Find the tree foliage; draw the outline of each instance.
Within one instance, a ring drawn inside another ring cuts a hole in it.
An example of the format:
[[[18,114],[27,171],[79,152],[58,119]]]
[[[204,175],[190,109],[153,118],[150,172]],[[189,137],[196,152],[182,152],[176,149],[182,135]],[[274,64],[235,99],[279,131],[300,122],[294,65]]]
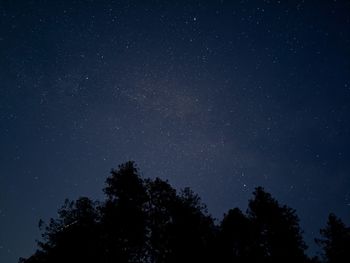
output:
[[[333,214],[329,214],[328,221],[326,227],[320,230],[322,237],[321,239],[316,239],[316,241],[323,249],[323,257],[325,262],[329,263],[346,262],[350,262],[350,228],[345,225],[342,221]]]
[[[258,262],[268,263],[287,262],[319,262],[317,258],[310,259],[305,255],[306,246],[303,240],[298,218],[295,210],[285,205],[282,205],[261,187],[256,188],[246,214],[237,208],[229,210],[218,225],[207,211],[199,196],[189,188],[178,191],[167,182],[159,178],[151,179],[142,178],[134,162],[128,162],[121,165],[107,178],[104,190],[106,198],[103,202],[95,202],[86,197],[82,197],[75,201],[66,200],[55,219],[51,219],[47,225],[40,220],[39,225],[42,231],[42,238],[35,253],[27,259],[20,258],[21,263],[96,262],[102,263],[121,262],[169,263],[186,262],[235,262],[239,263]],[[350,240],[350,231],[335,215],[330,215],[326,228],[321,230],[323,239],[317,240],[324,250],[324,258],[326,262],[349,262]],[[345,257],[348,261],[339,261]]]
[[[305,252],[306,246],[302,237],[302,232],[299,226],[299,220],[295,210],[285,205],[280,205],[276,199],[275,199],[261,187],[257,187],[253,194],[255,199],[250,200],[249,203],[248,215],[255,229],[255,234],[259,249],[258,253],[261,254],[262,262],[305,262],[307,259]]]

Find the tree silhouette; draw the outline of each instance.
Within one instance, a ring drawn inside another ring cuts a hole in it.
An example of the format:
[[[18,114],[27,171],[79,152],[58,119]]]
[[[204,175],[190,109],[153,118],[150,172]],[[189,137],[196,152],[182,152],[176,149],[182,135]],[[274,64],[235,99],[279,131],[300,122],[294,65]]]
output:
[[[148,179],[147,185],[149,196],[149,222],[150,236],[149,245],[152,257],[152,262],[207,262],[209,254],[209,242],[213,239],[212,230],[214,224],[212,218],[207,213],[198,196],[191,191],[190,189],[186,188],[178,195],[175,190],[165,181],[157,178],[153,181]]]
[[[178,201],[176,190],[171,187],[169,183],[158,178],[153,181],[148,179],[146,182],[149,198],[148,209],[148,225],[150,233],[148,245],[150,249],[150,256],[151,262],[167,262],[173,252],[170,248],[170,225],[173,224],[173,209]]]
[[[224,216],[219,228],[218,241],[217,243],[218,247],[217,249],[220,261],[221,262],[254,262],[258,261],[262,254],[261,250],[258,246],[255,234],[253,222],[247,216],[243,214],[241,210],[237,208],[229,210]]]
[[[189,188],[185,188],[181,193],[176,204],[173,206],[173,221],[170,225],[170,238],[169,242],[173,252],[173,256],[171,262],[207,262],[210,257],[210,249],[209,245],[213,238],[213,230],[214,224],[212,218],[207,214],[205,206],[201,202],[199,196],[192,192]]]
[[[102,242],[105,248],[104,262],[144,262],[146,255],[144,244],[146,240],[146,213],[145,209],[148,198],[146,193],[146,189],[135,165],[132,161],[127,163],[120,165],[118,170],[112,170],[111,175],[106,181],[107,186],[104,190],[108,198],[100,209],[101,213],[102,233]]]
[[[42,221],[39,223],[41,228],[45,231],[42,235],[44,242],[38,242],[39,250],[25,262],[96,262],[99,260],[100,248],[98,232],[98,215],[96,209],[96,205],[90,199],[83,197],[75,201],[66,200],[65,203],[58,212],[58,219],[51,219],[48,225],[44,225]]]
[[[261,187],[257,187],[253,194],[255,198],[249,201],[249,205],[248,214],[253,223],[256,234],[256,238],[262,251],[261,262],[304,262],[308,260],[305,254],[306,245],[303,240],[301,231],[299,225],[299,220],[294,209],[284,205],[282,206],[268,193]]]
[[[217,226],[198,195],[189,188],[177,191],[166,181],[159,179],[142,179],[134,162],[128,162],[119,166],[106,180],[105,194],[107,199],[102,202],[95,202],[84,196],[74,201],[66,200],[63,206],[58,211],[58,217],[50,220],[48,224],[38,222],[42,232],[42,239],[38,244],[38,250],[27,259],[20,258],[19,263],[54,263],[58,262],[79,263],[99,262],[104,263],[118,262],[122,263],[133,262],[157,263],[198,262],[235,262],[239,263],[258,262],[267,263],[288,262],[319,262],[318,258],[309,259],[305,254],[306,246],[304,242],[295,210],[279,203],[261,187],[255,189],[246,214],[237,208],[229,210]],[[317,240],[324,250],[324,258],[326,263],[350,262],[350,229],[331,213],[326,228],[321,230],[323,239]]]
[[[323,229],[320,230],[321,236],[322,234],[323,239],[316,239],[316,241],[323,249],[323,255],[325,262],[330,263],[346,262],[350,262],[350,228],[345,225],[342,221],[333,214],[330,214],[328,218],[327,226]]]

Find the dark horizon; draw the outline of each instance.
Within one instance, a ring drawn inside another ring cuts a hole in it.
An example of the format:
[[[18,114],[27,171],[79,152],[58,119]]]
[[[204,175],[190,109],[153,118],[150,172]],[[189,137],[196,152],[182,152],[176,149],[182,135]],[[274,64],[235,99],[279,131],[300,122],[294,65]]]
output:
[[[296,209],[311,255],[319,250],[312,242],[325,224],[329,213],[335,213],[348,225],[350,221],[350,123],[350,1],[253,1],[175,1],[171,3],[153,0],[149,1],[12,1],[2,0],[0,4],[0,240],[0,262],[16,263],[19,257],[26,257],[35,251],[35,240],[41,236],[37,226],[39,220],[53,217],[65,198],[76,199],[81,195],[97,199],[102,197],[101,189],[110,169],[128,160],[135,160],[145,177],[168,179],[176,189],[188,186],[201,196],[213,216],[220,219],[229,208],[238,207],[244,211],[255,187],[262,186],[280,202]]]

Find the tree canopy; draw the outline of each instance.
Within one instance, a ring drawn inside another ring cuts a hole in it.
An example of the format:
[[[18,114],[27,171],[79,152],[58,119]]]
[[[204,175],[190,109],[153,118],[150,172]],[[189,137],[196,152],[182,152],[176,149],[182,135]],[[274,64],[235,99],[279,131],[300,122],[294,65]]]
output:
[[[326,227],[320,230],[322,237],[321,239],[316,239],[316,242],[322,246],[323,250],[323,257],[326,263],[346,262],[350,262],[350,228],[345,225],[342,221],[333,214],[330,214],[327,223]]]
[[[282,205],[261,187],[257,187],[253,193],[253,197],[249,202],[246,214],[237,208],[231,209],[226,213],[221,221],[217,223],[209,213],[198,195],[188,188],[177,191],[168,182],[159,178],[151,179],[142,178],[134,162],[126,162],[115,169],[107,179],[104,191],[106,198],[103,202],[94,201],[85,196],[74,201],[66,200],[58,213],[58,218],[52,218],[47,224],[40,220],[39,225],[42,231],[42,240],[38,242],[38,250],[27,259],[21,258],[20,263],[97,262],[105,263],[116,262],[174,263],[179,262],[261,262],[265,263],[290,262],[319,262],[318,258],[309,258],[305,252],[307,247],[304,243],[298,217],[295,210],[285,205]],[[326,263],[350,262],[350,229],[338,218],[331,213],[326,227],[321,230],[322,239],[316,240],[323,250],[322,258]]]

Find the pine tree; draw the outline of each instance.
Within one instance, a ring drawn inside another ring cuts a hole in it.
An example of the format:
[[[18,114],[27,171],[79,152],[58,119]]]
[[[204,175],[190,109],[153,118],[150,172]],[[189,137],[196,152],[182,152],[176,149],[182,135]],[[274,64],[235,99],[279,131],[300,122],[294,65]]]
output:
[[[321,239],[316,239],[316,242],[322,247],[323,251],[323,257],[327,263],[335,263],[350,262],[350,228],[345,225],[342,221],[333,214],[329,214],[327,225],[324,229],[319,230],[323,238]]]
[[[262,258],[263,262],[305,262],[307,259],[305,252],[306,246],[302,237],[302,232],[299,226],[299,221],[295,210],[285,205],[281,205],[268,193],[261,187],[257,187],[253,193],[254,197],[249,203],[248,214],[254,225],[254,229],[256,229],[256,238],[263,253]]]

